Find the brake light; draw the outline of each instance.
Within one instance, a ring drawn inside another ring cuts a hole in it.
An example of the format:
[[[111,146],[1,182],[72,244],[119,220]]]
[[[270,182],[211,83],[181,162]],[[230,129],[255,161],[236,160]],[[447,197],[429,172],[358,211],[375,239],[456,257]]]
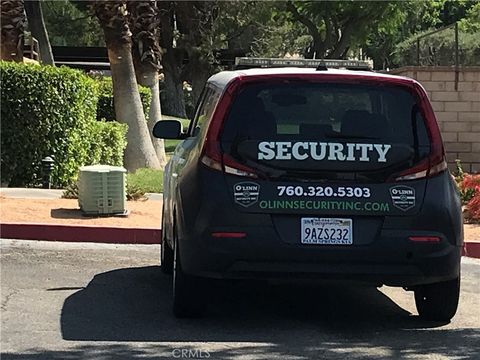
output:
[[[447,170],[447,163],[445,159],[443,144],[441,137],[440,131],[437,124],[433,110],[424,89],[418,83],[414,83],[414,89],[420,98],[420,108],[423,109],[423,115],[430,140],[431,149],[429,156],[413,167],[399,173],[392,177],[394,181],[414,180],[433,176]]]
[[[248,235],[246,233],[242,232],[214,232],[210,235],[215,238],[244,238]]]
[[[408,240],[415,242],[440,242],[440,238],[436,236],[412,236],[408,238],[410,239]]]

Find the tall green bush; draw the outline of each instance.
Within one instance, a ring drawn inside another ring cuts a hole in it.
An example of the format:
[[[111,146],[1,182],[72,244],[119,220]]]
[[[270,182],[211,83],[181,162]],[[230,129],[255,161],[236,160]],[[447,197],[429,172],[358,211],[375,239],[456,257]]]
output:
[[[80,166],[99,162],[120,165],[125,145],[125,137],[126,127],[116,123],[108,126],[95,121],[98,95],[98,83],[81,72],[64,67],[58,67],[19,64],[8,62],[0,62],[1,96],[1,182],[10,186],[35,186],[40,184],[42,176],[41,159],[47,156],[54,156],[55,164],[52,176],[53,187],[63,187],[75,181]]]
[[[98,83],[99,87],[99,93],[97,111],[97,115],[96,113],[97,120],[114,121],[116,120],[114,105],[113,89],[113,85],[111,77],[95,77]],[[139,85],[139,91],[144,111],[144,114],[148,117],[151,99],[151,93],[150,89]]]
[[[91,132],[92,140],[89,151],[89,164],[102,164],[118,166],[123,166],[123,155],[127,144],[126,135],[128,128],[127,124],[122,124],[115,122],[96,121],[91,124]]]

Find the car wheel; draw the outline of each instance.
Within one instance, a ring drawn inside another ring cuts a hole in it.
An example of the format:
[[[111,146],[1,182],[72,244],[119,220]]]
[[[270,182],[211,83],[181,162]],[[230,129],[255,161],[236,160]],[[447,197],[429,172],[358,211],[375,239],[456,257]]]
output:
[[[160,259],[160,263],[161,271],[165,274],[171,275],[173,272],[174,255],[173,251],[166,241],[164,234],[164,230],[162,229],[161,250]]]
[[[174,242],[173,280],[173,312],[176,318],[185,318],[198,317],[204,311],[204,301],[202,283],[198,278],[185,274],[182,269],[181,260],[179,254],[177,238]]]
[[[460,290],[460,277],[450,281],[420,286],[414,290],[416,307],[418,312],[421,317],[427,320],[440,321],[449,321],[456,313],[458,305]]]

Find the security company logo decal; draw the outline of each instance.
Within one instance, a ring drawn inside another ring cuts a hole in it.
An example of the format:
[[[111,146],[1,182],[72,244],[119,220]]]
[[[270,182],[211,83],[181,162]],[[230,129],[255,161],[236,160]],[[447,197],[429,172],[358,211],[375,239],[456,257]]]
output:
[[[249,182],[242,182],[234,185],[234,194],[235,202],[240,205],[244,207],[248,207],[256,203],[258,199],[260,187],[257,183]]]
[[[415,206],[415,189],[405,186],[396,186],[391,188],[390,189],[390,193],[393,205],[403,211],[407,211]]]

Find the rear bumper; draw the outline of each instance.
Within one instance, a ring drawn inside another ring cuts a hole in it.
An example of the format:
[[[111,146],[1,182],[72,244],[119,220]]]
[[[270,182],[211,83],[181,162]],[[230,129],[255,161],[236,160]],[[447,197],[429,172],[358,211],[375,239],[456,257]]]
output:
[[[401,286],[412,286],[450,280],[457,277],[460,272],[461,247],[453,245],[443,237],[440,243],[413,243],[400,231],[385,231],[371,244],[363,246],[348,246],[295,245],[283,242],[272,232],[267,229],[242,229],[249,234],[246,238],[235,239],[215,238],[205,236],[191,240],[183,239],[179,248],[184,271],[193,275],[210,278],[235,279],[279,279],[342,280],[380,285]]]
[[[200,176],[185,177],[177,197],[178,203],[184,205],[177,208],[177,225],[180,254],[184,271],[192,275],[213,278],[236,279],[276,279],[301,278],[317,280],[346,280],[407,287],[450,280],[459,276],[461,252],[463,244],[462,219],[458,195],[447,172],[429,180],[426,188],[421,209],[414,214],[367,216],[362,213],[344,216],[353,219],[353,245],[334,246],[312,245],[302,245],[299,240],[300,234],[299,219],[304,214],[290,214],[287,209],[284,214],[270,214],[249,210],[240,211],[233,201],[230,184],[227,187],[223,173],[204,170]],[[243,238],[215,238],[210,235],[214,232],[244,232],[248,235]],[[435,243],[416,243],[409,240],[410,236],[437,236],[442,240]],[[324,211],[318,215],[308,211],[308,215],[329,217],[334,215]]]

